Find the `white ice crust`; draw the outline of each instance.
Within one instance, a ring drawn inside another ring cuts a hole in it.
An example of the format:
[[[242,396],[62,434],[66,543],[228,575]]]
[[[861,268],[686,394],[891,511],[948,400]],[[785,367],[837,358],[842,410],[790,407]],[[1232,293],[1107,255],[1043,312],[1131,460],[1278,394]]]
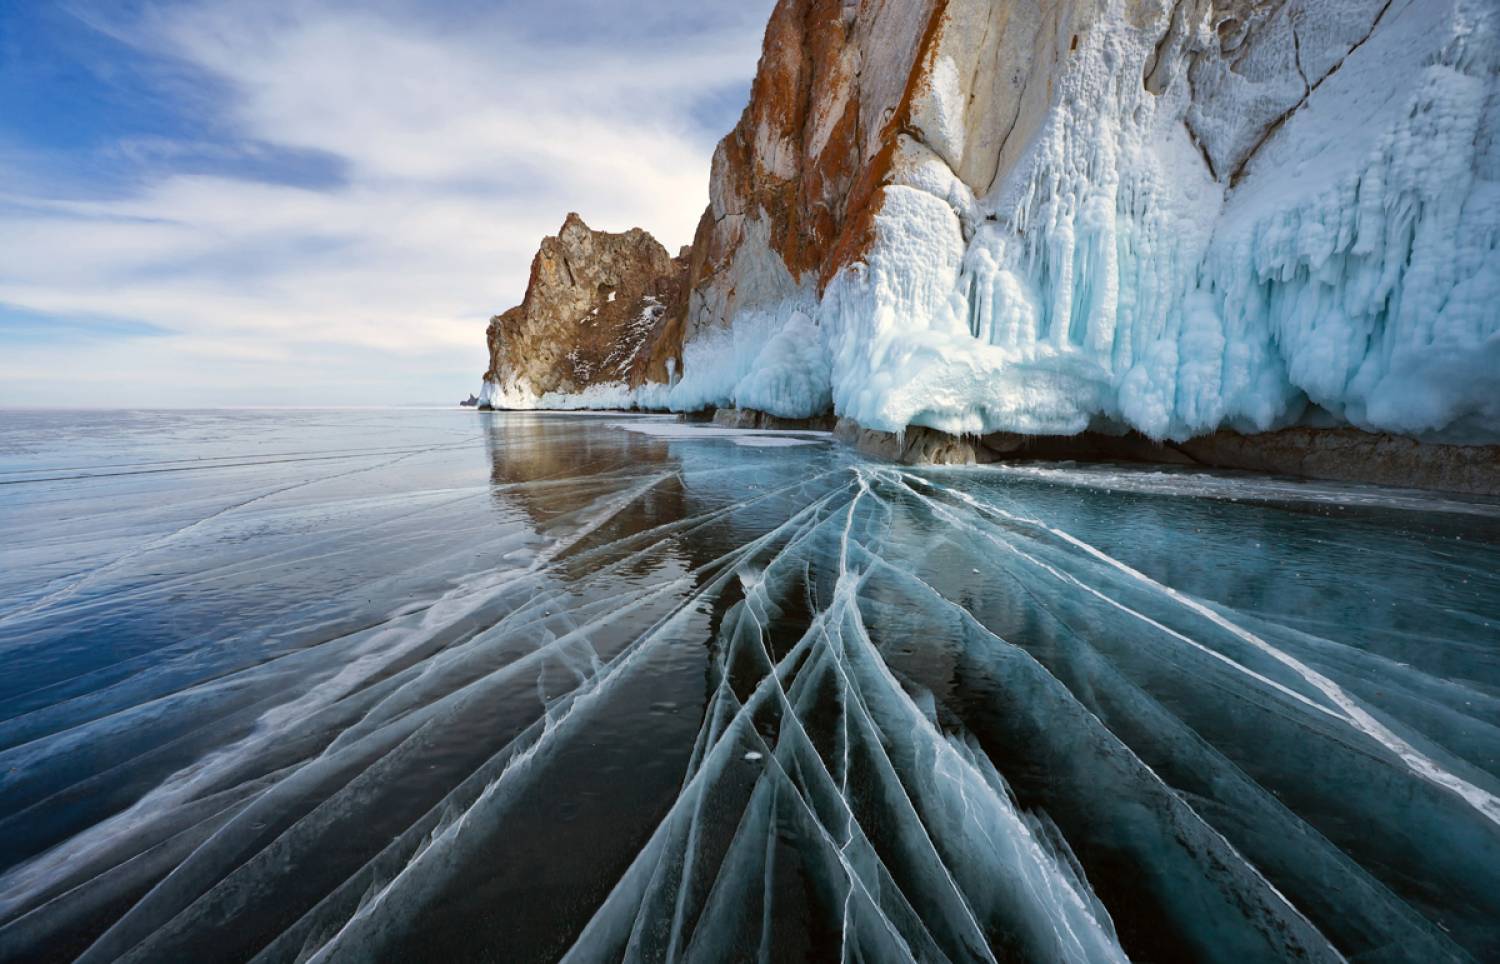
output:
[[[1251,159],[1231,188],[1230,171],[1214,176],[1183,120],[1192,103],[1181,79],[1157,96],[1137,82],[1153,49],[1131,42],[1131,29],[1107,18],[1086,36],[1029,157],[978,202],[983,218],[971,234],[950,190],[894,188],[877,223],[879,239],[865,266],[834,281],[819,316],[833,351],[833,394],[840,412],[870,427],[896,431],[913,424],[960,432],[1079,432],[1101,417],[1160,438],[1182,439],[1224,426],[1262,431],[1299,419],[1312,404],[1359,428],[1429,436],[1500,439],[1500,157],[1496,157],[1496,9],[1487,3],[1427,1],[1391,4],[1369,37],[1332,70]],[[1203,139],[1226,141],[1234,119],[1196,118]]]

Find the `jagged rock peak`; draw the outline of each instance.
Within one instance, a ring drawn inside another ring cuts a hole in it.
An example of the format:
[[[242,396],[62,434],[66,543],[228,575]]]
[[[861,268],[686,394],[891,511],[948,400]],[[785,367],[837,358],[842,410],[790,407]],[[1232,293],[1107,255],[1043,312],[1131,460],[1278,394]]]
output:
[[[674,258],[648,232],[636,227],[620,234],[594,230],[575,212],[568,214],[557,235],[544,238],[534,259],[523,303],[491,319],[488,332],[490,368],[486,375],[486,405],[506,408],[508,399],[532,408],[537,398],[559,393],[574,395],[605,386],[637,387],[650,381],[665,382],[679,363],[683,299],[690,247]]]

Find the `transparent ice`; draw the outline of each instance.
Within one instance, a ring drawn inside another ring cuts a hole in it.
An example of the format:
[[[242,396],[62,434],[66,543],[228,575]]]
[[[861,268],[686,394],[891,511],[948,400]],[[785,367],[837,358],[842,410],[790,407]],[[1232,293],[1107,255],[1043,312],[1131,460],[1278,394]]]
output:
[[[0,959],[165,960],[1124,960],[1485,960],[1500,949],[1500,504],[1477,500],[1216,474],[1093,467],[913,470],[863,462],[821,435],[769,436],[644,417],[354,411],[103,415],[4,414],[0,448]]]

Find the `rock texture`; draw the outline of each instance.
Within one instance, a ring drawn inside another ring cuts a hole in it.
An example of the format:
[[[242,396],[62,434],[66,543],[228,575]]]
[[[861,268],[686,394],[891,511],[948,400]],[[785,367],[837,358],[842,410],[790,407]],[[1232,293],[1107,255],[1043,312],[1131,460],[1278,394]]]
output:
[[[665,382],[680,361],[680,332],[689,250],[674,258],[649,233],[637,228],[618,235],[591,230],[577,214],[569,214],[558,235],[544,239],[534,260],[524,302],[491,320],[488,331],[490,368],[485,377],[487,407],[535,407],[536,400],[551,394],[576,394],[623,384],[634,388],[650,380]]]
[[[839,419],[835,431],[838,438],[868,457],[910,465],[965,465],[1046,461],[1133,463],[1219,468],[1304,478],[1452,492],[1486,496],[1500,496],[1500,446],[1438,444],[1350,429],[1296,428],[1261,434],[1222,432],[1181,443],[1161,443],[1136,433],[1113,435],[1090,432],[1069,436],[1026,436],[1004,433],[981,436],[956,436],[919,426],[900,433],[866,429],[849,419]]]
[[[1459,446],[1417,442],[1413,439],[1348,430],[1296,428],[1258,435],[1223,432],[1185,442],[1177,447],[1201,464],[1267,473],[1494,496],[1500,496],[1500,446]]]
[[[933,160],[943,163],[974,194],[982,194],[1017,162],[1019,153],[1045,117],[1066,52],[1049,49],[1096,18],[1107,4],[1091,2],[1040,3],[1011,0],[781,0],[773,12],[749,103],[737,127],[720,144],[713,159],[709,206],[698,228],[691,279],[690,334],[796,295],[821,295],[835,274],[866,259],[876,239],[875,224],[891,186],[934,186],[923,165]]]
[[[968,465],[992,463],[999,460],[978,439],[957,437],[931,429],[916,427],[897,433],[866,429],[849,419],[839,419],[834,434],[841,441],[867,456],[908,465]]]
[[[753,410],[732,408],[715,410],[712,420],[713,424],[726,428],[758,430],[832,432],[836,426],[836,420],[831,414],[803,419],[788,419]]]
[[[897,134],[901,130],[920,51],[930,46],[936,5],[932,0],[781,0],[772,14],[750,100],[736,128],[717,146],[710,177],[710,202],[694,238],[687,336],[691,338],[754,310],[780,312],[788,299],[812,299],[836,270],[858,257]]]

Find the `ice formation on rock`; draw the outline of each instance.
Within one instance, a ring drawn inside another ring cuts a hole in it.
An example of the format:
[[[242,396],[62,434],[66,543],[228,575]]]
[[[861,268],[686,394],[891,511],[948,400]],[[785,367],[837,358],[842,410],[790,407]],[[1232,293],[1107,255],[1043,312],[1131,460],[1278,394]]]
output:
[[[1090,0],[1049,4],[1011,0],[926,0],[904,3],[784,0],[774,12],[749,108],[715,156],[710,205],[695,242],[679,382],[636,393],[642,404],[685,410],[732,403],[795,418],[824,402],[866,427],[898,432],[913,424],[956,432],[1074,433],[1102,425],[1134,428],[1154,438],[1181,440],[1225,427],[1258,432],[1305,420],[1454,441],[1500,441],[1500,40],[1500,12],[1490,0]]]
[[[1488,129],[1495,122],[1496,12],[1492,4],[1464,2],[1180,4],[1152,15],[1145,4],[1078,5],[1043,24],[1034,56],[1055,93],[1022,146],[1007,139],[993,180],[963,178],[968,155],[986,145],[973,88],[958,84],[985,55],[971,46],[982,34],[949,4],[902,144],[904,158],[879,214],[864,268],[841,273],[825,298],[822,316],[835,357],[834,394],[842,412],[869,426],[896,431],[913,423],[956,432],[1078,432],[1100,416],[1159,438],[1183,439],[1226,425],[1261,431],[1298,419],[1310,403],[1360,428],[1417,434],[1500,435],[1500,210]]]

